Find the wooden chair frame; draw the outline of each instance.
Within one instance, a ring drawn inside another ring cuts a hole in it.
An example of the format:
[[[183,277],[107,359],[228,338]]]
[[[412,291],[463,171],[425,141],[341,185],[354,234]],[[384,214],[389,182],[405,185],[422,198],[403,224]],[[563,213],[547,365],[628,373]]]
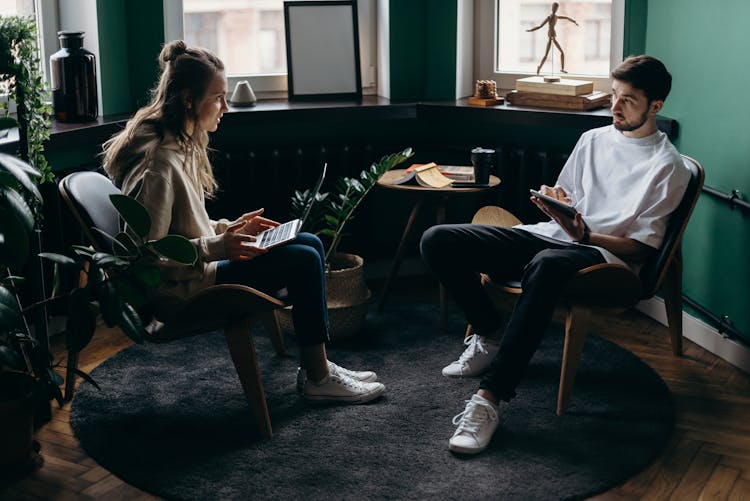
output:
[[[149,341],[164,342],[223,329],[230,354],[260,435],[268,438],[272,437],[272,428],[253,341],[250,333],[252,325],[258,320],[263,321],[277,355],[282,356],[287,355],[275,311],[288,305],[283,301],[244,285],[227,284],[208,287],[191,296],[180,310],[165,322],[154,322],[149,330]],[[78,172],[66,176],[59,184],[60,193],[94,249],[110,252],[104,239],[90,228],[95,227],[114,236],[119,230],[119,216],[109,199],[109,194],[121,193],[107,178],[95,172]],[[69,353],[66,376],[65,397],[68,401],[73,398],[75,383],[75,370],[78,364],[79,353]]]
[[[629,267],[611,263],[600,264],[580,270],[564,291],[562,301],[565,312],[565,336],[556,411],[557,415],[562,415],[568,407],[585,340],[590,328],[590,320],[593,314],[609,314],[615,311],[622,311],[635,305],[638,301],[652,297],[660,289],[664,297],[672,350],[675,356],[682,356],[682,268],[681,239],[701,191],[704,179],[703,167],[695,160],[683,154],[683,158],[691,173],[691,179],[682,201],[670,220],[664,240],[653,259],[646,263],[640,275],[634,274]],[[483,207],[475,215],[471,223],[510,227],[522,222],[503,208],[496,207]],[[488,275],[482,274],[482,283],[491,298],[504,293],[519,295],[523,292],[519,282],[494,283]],[[471,335],[470,324],[465,335]]]

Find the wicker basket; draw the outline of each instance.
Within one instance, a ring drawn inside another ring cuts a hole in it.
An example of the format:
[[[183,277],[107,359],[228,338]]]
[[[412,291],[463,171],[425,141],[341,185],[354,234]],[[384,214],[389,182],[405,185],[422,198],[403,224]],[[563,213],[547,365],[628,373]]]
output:
[[[363,260],[360,256],[349,254],[337,254],[331,260],[331,268],[326,274],[326,288],[330,336],[332,340],[351,337],[359,332],[363,328],[368,308],[371,293],[367,287],[364,279]],[[291,306],[279,311],[279,322],[284,331],[293,333]]]

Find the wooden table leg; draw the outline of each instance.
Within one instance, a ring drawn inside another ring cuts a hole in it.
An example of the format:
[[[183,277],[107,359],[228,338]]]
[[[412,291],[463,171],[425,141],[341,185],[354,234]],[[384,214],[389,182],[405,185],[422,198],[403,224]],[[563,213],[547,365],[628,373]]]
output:
[[[419,212],[424,204],[425,197],[420,197],[414,206],[409,217],[400,242],[398,246],[396,255],[391,265],[387,279],[383,289],[378,307],[378,311],[383,311],[391,283],[398,271],[410,232]]]

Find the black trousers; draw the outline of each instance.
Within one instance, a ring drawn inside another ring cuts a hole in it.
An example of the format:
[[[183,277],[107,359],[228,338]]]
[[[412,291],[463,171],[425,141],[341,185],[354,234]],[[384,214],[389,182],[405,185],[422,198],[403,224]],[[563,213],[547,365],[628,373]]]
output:
[[[498,352],[488,372],[480,382],[480,387],[490,391],[500,399],[508,401],[516,395],[515,390],[542,339],[564,287],[579,270],[606,261],[597,249],[574,244],[554,243],[522,230],[484,225],[461,224],[434,226],[425,232],[421,241],[421,252],[424,259],[463,311],[474,332],[483,336],[494,337],[502,325],[502,318],[494,309],[480,281],[479,273],[485,273],[496,281],[520,280],[523,290],[508,321]]]

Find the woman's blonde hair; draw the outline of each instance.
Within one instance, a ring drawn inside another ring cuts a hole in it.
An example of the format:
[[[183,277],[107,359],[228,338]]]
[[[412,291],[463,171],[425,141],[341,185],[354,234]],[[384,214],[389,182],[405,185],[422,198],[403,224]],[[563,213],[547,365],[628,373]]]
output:
[[[163,140],[166,132],[171,133],[184,148],[186,174],[207,197],[212,196],[218,187],[207,155],[208,133],[194,126],[189,134],[187,123],[197,124],[197,108],[216,74],[224,71],[224,65],[218,57],[208,49],[188,47],[181,39],[165,44],[159,56],[161,75],[157,86],[152,90],[150,103],[136,112],[123,130],[103,144],[104,168],[116,185],[121,186],[125,176],[138,166],[144,169],[148,167],[158,146]]]

